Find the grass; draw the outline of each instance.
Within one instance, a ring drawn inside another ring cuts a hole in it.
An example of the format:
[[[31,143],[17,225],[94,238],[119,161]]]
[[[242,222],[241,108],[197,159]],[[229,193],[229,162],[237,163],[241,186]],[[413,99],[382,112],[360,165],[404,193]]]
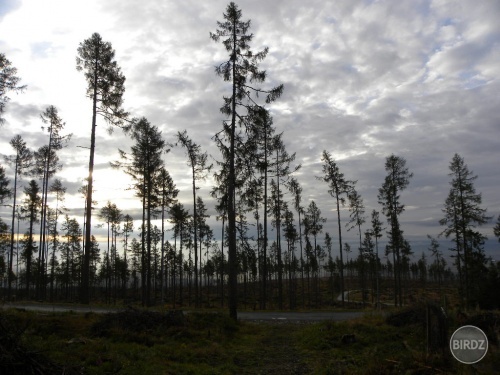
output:
[[[135,310],[127,314],[110,314],[40,313],[12,310],[0,311],[0,322],[12,332],[18,332],[18,343],[31,353],[37,352],[69,373],[100,374],[350,374],[431,374],[439,373],[454,374],[494,374],[500,366],[500,357],[497,346],[491,344],[488,354],[480,363],[470,366],[462,365],[453,359],[448,351],[443,355],[426,353],[424,328],[417,324],[395,327],[388,324],[382,315],[367,314],[362,318],[346,322],[325,322],[310,324],[234,322],[222,313],[193,312],[178,320],[167,320],[167,311],[159,312]],[[5,355],[4,350],[0,336],[0,366]]]

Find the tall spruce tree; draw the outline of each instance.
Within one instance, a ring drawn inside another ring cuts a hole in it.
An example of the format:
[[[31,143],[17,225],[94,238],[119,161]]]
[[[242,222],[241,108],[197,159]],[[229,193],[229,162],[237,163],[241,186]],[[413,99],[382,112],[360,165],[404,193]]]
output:
[[[394,287],[395,305],[397,306],[399,297],[399,306],[403,305],[402,294],[402,255],[405,245],[403,235],[399,221],[399,216],[404,210],[404,206],[400,201],[400,193],[408,187],[410,180],[413,176],[406,166],[406,160],[402,157],[396,156],[393,154],[386,158],[385,169],[388,173],[379,191],[378,198],[379,202],[382,206],[384,215],[386,215],[390,227],[388,248],[393,253],[394,279]]]
[[[254,54],[250,49],[250,43],[253,38],[253,34],[249,34],[250,21],[242,21],[242,12],[235,3],[231,2],[226,9],[223,22],[217,22],[218,28],[215,33],[210,33],[210,37],[216,42],[221,41],[229,55],[229,59],[216,67],[216,74],[222,77],[224,81],[231,83],[231,95],[224,98],[224,104],[220,109],[222,113],[231,119],[223,123],[223,132],[228,144],[228,151],[228,216],[229,290],[229,312],[232,319],[237,320],[237,270],[236,237],[236,211],[234,203],[236,175],[235,168],[235,153],[236,125],[251,127],[253,117],[256,111],[256,97],[260,94],[265,94],[265,103],[270,103],[278,98],[284,89],[282,84],[268,91],[251,85],[262,82],[266,80],[266,72],[258,69],[258,64],[267,56],[268,48]]]
[[[455,153],[449,165],[451,179],[450,183],[451,187],[443,209],[445,217],[440,220],[440,224],[446,227],[442,233],[448,238],[452,236],[455,243],[455,261],[459,273],[460,291],[465,307],[471,307],[475,299],[474,295],[477,290],[477,282],[476,277],[486,270],[486,261],[482,247],[484,243],[484,236],[475,229],[492,219],[486,215],[486,209],[481,208],[482,198],[481,194],[476,192],[474,182],[478,176],[473,174],[469,169],[463,158]]]
[[[89,173],[86,200],[86,215],[85,244],[80,299],[82,303],[89,303],[89,274],[91,246],[91,227],[94,160],[97,118],[99,114],[109,125],[123,126],[128,114],[122,108],[125,78],[114,58],[115,52],[109,42],[104,42],[98,33],[94,33],[90,38],[83,41],[77,50],[76,67],[78,71],[83,71],[87,84],[87,97],[92,100],[92,116],[89,163]]]

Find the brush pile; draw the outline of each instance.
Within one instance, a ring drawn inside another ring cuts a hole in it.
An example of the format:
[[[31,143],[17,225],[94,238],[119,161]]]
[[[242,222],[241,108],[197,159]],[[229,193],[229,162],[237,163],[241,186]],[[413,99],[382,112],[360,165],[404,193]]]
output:
[[[0,313],[0,374],[25,375],[66,374],[70,375],[75,374],[80,374],[81,372],[75,369],[67,368],[58,365],[50,360],[40,353],[31,351],[22,344],[22,336],[28,327],[26,323],[21,329],[16,323]]]
[[[115,313],[106,314],[97,322],[92,327],[93,333],[98,336],[108,336],[110,331],[121,330],[129,331],[137,333],[150,333],[172,327],[181,327],[185,325],[185,317],[182,311],[175,310],[165,313],[129,308],[129,309]]]

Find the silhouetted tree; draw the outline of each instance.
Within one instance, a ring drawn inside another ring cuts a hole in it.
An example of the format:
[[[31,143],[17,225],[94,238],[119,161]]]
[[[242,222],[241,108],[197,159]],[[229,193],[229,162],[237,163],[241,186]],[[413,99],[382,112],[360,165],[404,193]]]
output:
[[[317,243],[317,238],[318,234],[322,233],[323,228],[323,224],[327,220],[321,216],[321,210],[319,209],[314,201],[311,201],[309,205],[305,214],[308,225],[308,234],[312,235],[314,239],[314,243],[313,247],[312,256],[313,263],[311,265],[314,273],[315,279],[315,286],[316,304],[320,303],[319,302],[319,275],[321,252]]]
[[[80,226],[76,219],[72,218],[65,214],[65,219],[61,227],[63,240],[61,245],[61,249],[63,254],[61,262],[61,267],[63,270],[63,281],[65,289],[65,298],[68,299],[72,297],[73,293],[73,287],[77,285],[79,276],[81,263],[80,261],[81,243],[80,241],[82,234]]]
[[[373,209],[371,216],[371,225],[372,223],[371,233],[375,240],[375,247],[376,253],[375,266],[376,280],[377,308],[380,308],[380,268],[379,270],[380,261],[379,256],[378,239],[382,237],[382,230],[386,228],[382,228],[382,224],[379,217],[379,212]]]
[[[472,275],[481,273],[481,269],[486,270],[484,255],[482,248],[484,237],[475,230],[476,226],[480,226],[488,222],[490,217],[486,216],[486,209],[481,208],[482,198],[481,194],[475,192],[474,181],[478,178],[470,170],[461,156],[455,154],[450,164],[451,188],[443,210],[445,217],[440,220],[440,224],[447,227],[442,233],[447,237],[453,236],[456,247],[453,249],[456,253],[455,259],[457,268],[459,272],[460,290],[466,307],[471,307],[476,281]]]
[[[33,254],[36,249],[36,244],[34,240],[34,225],[39,221],[39,211],[42,201],[39,187],[35,180],[31,180],[28,186],[24,188],[24,193],[26,196],[24,203],[21,209],[24,218],[28,220],[28,224],[29,228],[25,236],[23,247],[23,257],[26,262],[26,291],[28,298],[29,296],[31,278]]]
[[[165,230],[164,225],[165,215],[165,211],[170,207],[177,201],[176,198],[179,192],[168,171],[163,167],[162,167],[159,173],[157,181],[157,189],[158,187],[161,203],[161,271],[160,278],[161,300],[163,303],[164,295],[164,275],[165,267],[164,269],[165,257],[165,241],[164,236]]]
[[[379,190],[378,199],[383,208],[383,212],[386,216],[390,225],[389,240],[389,247],[393,255],[394,272],[395,298],[395,305],[397,305],[399,295],[399,305],[402,306],[402,287],[401,280],[402,268],[401,253],[404,243],[399,221],[399,216],[404,210],[404,205],[400,203],[400,192],[408,187],[409,182],[413,175],[406,166],[406,159],[396,156],[392,154],[386,158],[385,169],[388,173],[381,188]]]
[[[13,67],[11,62],[7,59],[4,53],[0,53],[0,127],[4,122],[3,113],[5,112],[5,108],[6,104],[10,99],[6,94],[10,91],[18,93],[23,91],[27,86],[19,86],[20,79],[17,75],[17,69]]]
[[[364,253],[366,246],[371,243],[371,237],[368,239],[365,235],[365,241],[369,241],[363,246],[361,226],[366,222],[364,202],[362,198],[354,187],[355,182],[353,182],[351,186],[351,190],[347,193],[349,204],[350,218],[346,225],[348,232],[356,227],[358,228],[359,243],[358,274],[360,281],[362,292],[362,297],[363,305],[365,302],[365,293],[364,289],[366,285],[365,258]],[[370,234],[366,235],[370,237]]]
[[[56,255],[60,241],[59,240],[58,221],[60,215],[68,211],[65,207],[61,205],[64,200],[66,191],[67,189],[62,185],[61,180],[55,179],[51,186],[49,188],[49,192],[55,194],[56,205],[54,209],[49,209],[48,216],[48,222],[47,224],[49,228],[48,232],[51,237],[50,241],[52,246],[52,250],[50,276],[50,299],[52,300],[54,296],[54,283],[56,267]]]
[[[173,294],[173,302],[174,308],[176,303],[175,296],[175,278],[178,267],[179,276],[180,298],[180,303],[182,306],[183,300],[183,245],[186,241],[187,234],[189,227],[189,221],[190,217],[189,213],[182,204],[177,202],[172,205],[169,211],[170,221],[173,225],[174,237],[174,247],[177,251],[177,239],[178,237],[180,246],[178,255],[176,255],[177,261],[174,261],[172,274]]]
[[[242,12],[235,3],[231,2],[223,15],[225,22],[217,22],[218,28],[215,33],[210,33],[210,37],[217,43],[222,39],[223,45],[229,53],[229,60],[216,67],[216,73],[232,85],[231,95],[224,98],[224,104],[221,109],[222,113],[230,118],[230,122],[224,121],[223,131],[229,144],[228,151],[228,203],[227,207],[228,215],[229,278],[229,309],[231,318],[237,320],[237,276],[236,231],[236,212],[234,204],[236,174],[235,169],[235,147],[236,127],[237,123],[246,127],[250,127],[252,123],[251,116],[255,111],[257,94],[266,94],[266,104],[274,101],[280,96],[284,87],[281,85],[270,90],[264,90],[250,85],[265,81],[266,77],[266,72],[258,69],[258,63],[266,57],[268,49],[255,53],[251,52],[249,43],[253,40],[253,34],[249,34],[250,21],[242,21]]]
[[[169,151],[157,126],[152,126],[146,118],[133,121],[129,130],[131,137],[135,142],[131,149],[130,155],[119,149],[122,161],[110,164],[116,168],[120,167],[135,180],[134,187],[137,196],[142,199],[143,221],[141,238],[143,267],[142,278],[143,304],[148,306],[151,302],[150,298],[151,288],[151,222],[157,214],[157,209],[161,202],[161,198],[158,185],[158,178],[164,163],[162,157],[163,154]]]
[[[345,179],[344,174],[340,172],[339,167],[328,151],[324,150],[321,159],[324,163],[322,168],[324,176],[317,178],[327,183],[330,188],[327,192],[335,199],[336,203],[339,239],[340,259],[340,279],[342,304],[344,304],[344,277],[342,237],[340,214],[340,205],[345,206],[345,199],[344,195],[347,195],[352,189],[353,182]]]
[[[497,221],[494,227],[493,231],[495,236],[498,238],[498,239],[500,243],[500,214],[497,219]]]
[[[47,205],[49,185],[49,181],[57,169],[59,169],[63,166],[58,164],[58,159],[56,152],[63,148],[65,143],[71,138],[71,135],[61,136],[60,131],[64,128],[65,124],[59,115],[57,108],[53,106],[49,106],[41,115],[42,122],[47,125],[46,129],[49,135],[49,140],[45,150],[47,152],[37,153],[37,167],[34,172],[42,177],[42,201],[40,223],[39,258],[38,260],[39,264],[38,270],[40,274],[38,280],[39,284],[37,290],[37,294],[39,298],[44,299],[46,282],[45,279],[45,264],[47,260],[46,254],[47,250],[46,239]],[[45,130],[44,125],[41,130]]]
[[[129,273],[129,265],[127,256],[129,251],[129,238],[134,228],[134,224],[132,216],[126,213],[123,218],[123,227],[122,231],[123,237],[123,260],[125,268],[121,274],[123,293],[124,297],[126,293],[127,280]]]
[[[11,227],[8,272],[8,297],[10,301],[13,270],[14,238],[14,234],[17,199],[17,185],[18,177],[22,175],[26,175],[28,169],[31,165],[33,157],[33,153],[28,149],[25,142],[20,135],[17,135],[11,139],[10,144],[15,151],[15,155],[6,157],[5,160],[14,165],[14,184],[12,192],[13,196]]]
[[[304,213],[304,209],[301,205],[302,193],[303,190],[296,178],[292,177],[288,185],[289,189],[292,194],[294,203],[294,207],[298,215],[298,220],[299,232],[298,236],[300,247],[300,262],[301,278],[302,286],[303,306],[304,304],[305,289],[304,286],[304,268],[303,249],[302,228],[302,224],[301,213]]]
[[[99,213],[99,218],[107,224],[107,249],[105,259],[107,263],[105,266],[108,271],[106,275],[105,283],[106,287],[106,302],[109,302],[108,297],[109,299],[110,290],[113,283],[114,290],[113,292],[116,297],[117,279],[116,281],[117,273],[117,236],[120,229],[119,226],[123,218],[121,211],[115,203],[108,201],[106,205],[102,207]]]
[[[199,279],[200,287],[200,302],[201,304],[202,292],[201,294],[202,279],[201,275],[202,265],[202,248],[204,245],[206,249],[207,259],[208,262],[208,253],[211,242],[213,238],[213,232],[209,225],[207,224],[206,219],[209,218],[208,211],[203,200],[200,196],[197,196],[196,204],[197,208],[197,227],[199,232],[199,236],[200,270],[200,281]]]
[[[0,258],[0,275],[3,276],[4,272],[8,272],[8,280],[12,280],[11,271],[12,267],[6,267],[6,264],[11,264],[12,254],[9,254],[10,256],[6,263],[3,256],[6,245],[6,236],[8,229],[7,225],[0,217],[0,252],[2,255]],[[12,191],[8,187],[10,182],[5,175],[5,171],[4,167],[0,165],[0,204],[3,204],[4,200],[8,198],[12,195]]]
[[[82,272],[81,303],[89,303],[89,274],[91,243],[91,223],[92,207],[93,177],[97,115],[102,116],[109,125],[122,126],[128,114],[122,108],[125,78],[113,57],[115,53],[110,42],[104,42],[98,33],[94,33],[90,38],[83,41],[77,50],[76,67],[78,71],[83,71],[87,84],[87,97],[92,100],[92,117],[89,164],[88,190],[86,200],[86,219],[84,260]]]
[[[208,154],[201,152],[201,146],[193,142],[189,137],[185,129],[182,133],[178,132],[177,136],[178,144],[185,148],[188,158],[188,165],[190,166],[192,173],[192,184],[193,206],[193,223],[194,245],[194,265],[195,287],[195,304],[198,308],[200,298],[198,278],[198,222],[196,198],[196,181],[206,179],[208,173],[212,167],[212,165],[207,163]],[[201,255],[200,257],[200,264],[201,262]]]

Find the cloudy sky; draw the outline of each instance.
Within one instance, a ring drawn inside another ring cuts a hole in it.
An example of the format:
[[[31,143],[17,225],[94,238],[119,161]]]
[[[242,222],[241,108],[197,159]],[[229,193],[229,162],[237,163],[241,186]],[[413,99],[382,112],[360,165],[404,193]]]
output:
[[[401,198],[407,207],[401,218],[406,236],[419,248],[427,248],[426,234],[437,235],[443,230],[438,224],[449,188],[448,166],[454,154],[459,153],[478,177],[475,188],[483,194],[483,205],[495,219],[500,213],[499,135],[500,131],[500,3],[496,0],[412,0],[400,1],[338,0],[280,1],[242,0],[237,3],[243,12],[243,19],[252,19],[253,51],[268,47],[270,51],[261,67],[268,72],[267,88],[284,83],[284,95],[270,107],[278,131],[283,131],[287,149],[303,167],[297,176],[304,189],[304,202],[315,200],[327,220],[324,229],[336,237],[334,204],[327,192],[327,186],[313,178],[321,173],[321,152],[325,149],[331,152],[348,179],[356,180],[367,210],[378,209],[377,194],[385,176],[384,158],[392,153],[405,158],[414,177]],[[91,120],[91,101],[85,97],[86,84],[82,73],[74,69],[78,44],[96,32],[113,45],[118,63],[127,79],[124,107],[135,117],[144,116],[161,129],[166,140],[172,142],[177,131],[187,130],[190,136],[216,159],[221,158],[211,139],[221,127],[222,116],[219,111],[223,95],[229,95],[228,85],[215,75],[213,67],[228,59],[224,47],[209,38],[227,5],[227,1],[202,1],[146,0],[140,2],[129,0],[1,0],[0,5],[0,50],[11,60],[27,89],[25,93],[12,96],[5,115],[7,122],[0,131],[0,153],[12,154],[8,141],[20,133],[31,147],[36,149],[47,142],[47,136],[41,132],[40,114],[49,105],[55,105],[73,137],[67,148],[59,154],[65,166],[59,176],[68,188],[66,205],[77,218],[82,216],[83,199],[75,192],[88,172],[88,149]],[[97,132],[95,196],[101,208],[109,199],[125,212],[137,212],[141,203],[126,188],[131,184],[123,172],[109,169],[109,161],[117,160],[117,147],[128,150],[131,143],[118,131],[109,136],[101,120]],[[190,208],[190,176],[183,150],[176,148],[165,157],[167,167],[181,191],[180,199]],[[493,220],[481,230],[489,237],[488,252],[498,260],[500,253],[492,232]],[[209,203],[210,179],[198,192]],[[355,242],[353,232],[346,240]]]

